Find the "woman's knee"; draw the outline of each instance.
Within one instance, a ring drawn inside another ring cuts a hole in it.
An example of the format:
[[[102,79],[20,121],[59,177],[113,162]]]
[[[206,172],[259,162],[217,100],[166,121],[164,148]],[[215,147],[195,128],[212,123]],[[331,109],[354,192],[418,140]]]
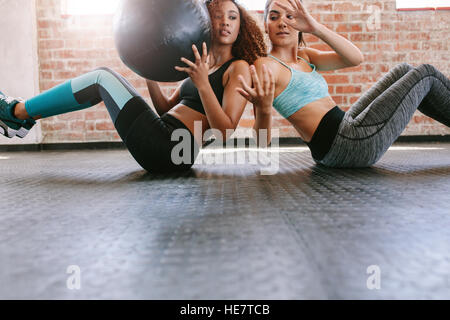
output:
[[[100,85],[102,81],[110,81],[115,80],[125,87],[127,91],[131,93],[134,97],[139,95],[135,88],[121,75],[115,71],[107,67],[100,67],[94,70],[94,71],[96,75],[96,83]]]
[[[421,73],[423,75],[432,75],[436,74],[437,69],[432,65],[430,64],[422,64],[415,68],[415,69]]]
[[[111,69],[107,67],[100,67],[92,71],[99,77],[96,79],[100,79],[102,75],[110,76],[111,75],[115,76],[115,72]]]
[[[112,74],[112,70],[108,68],[104,67],[100,67],[96,69],[95,69],[89,73],[89,76],[92,82],[97,85],[101,84],[102,80],[106,79],[106,78]]]
[[[408,63],[404,62],[399,64],[398,63],[397,68],[401,69],[401,70],[406,72],[410,70],[414,69],[414,67]]]
[[[111,69],[107,67],[99,67],[95,69],[94,72],[105,73],[115,74],[113,73],[115,72]]]

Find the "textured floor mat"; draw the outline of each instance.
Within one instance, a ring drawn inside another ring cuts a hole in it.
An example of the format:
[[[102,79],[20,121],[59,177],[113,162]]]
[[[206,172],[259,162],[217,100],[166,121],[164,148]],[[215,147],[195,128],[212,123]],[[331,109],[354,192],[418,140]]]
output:
[[[399,144],[389,150],[376,166],[366,169],[328,169],[314,164],[306,147],[284,148],[279,151],[279,171],[272,175],[261,175],[259,164],[209,165],[204,162],[207,151],[189,173],[166,175],[151,175],[141,169],[127,151],[0,152],[0,191],[2,202],[0,209],[0,299],[317,299],[450,299],[450,144],[437,144]],[[80,279],[80,290],[68,289],[68,280]],[[78,266],[80,273],[67,273],[68,266]],[[369,289],[379,284],[381,289]]]

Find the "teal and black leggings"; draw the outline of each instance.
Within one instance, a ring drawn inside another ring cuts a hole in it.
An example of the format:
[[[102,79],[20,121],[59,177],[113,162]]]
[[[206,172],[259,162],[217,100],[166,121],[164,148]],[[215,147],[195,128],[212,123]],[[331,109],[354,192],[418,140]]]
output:
[[[68,81],[26,101],[25,107],[30,117],[42,116],[44,118],[88,108],[103,101],[105,104],[118,133],[132,155],[143,168],[150,172],[168,172],[188,170],[194,162],[199,149],[191,133],[180,120],[168,114],[159,117],[136,91],[122,76],[107,68],[101,68]],[[186,159],[182,153],[185,149],[181,149],[175,164],[172,160],[172,150],[181,140],[172,141],[172,133],[177,129],[184,129],[189,135],[191,150],[190,160],[179,163],[178,159]]]
[[[395,67],[381,79],[367,92],[345,113],[338,108],[333,109],[324,117],[315,133],[310,144],[313,157],[317,163],[331,167],[369,167],[378,161],[401,134],[417,110],[445,125],[450,127],[450,80],[432,65],[424,64],[417,67],[404,63]],[[325,141],[329,143],[324,153],[323,146]]]

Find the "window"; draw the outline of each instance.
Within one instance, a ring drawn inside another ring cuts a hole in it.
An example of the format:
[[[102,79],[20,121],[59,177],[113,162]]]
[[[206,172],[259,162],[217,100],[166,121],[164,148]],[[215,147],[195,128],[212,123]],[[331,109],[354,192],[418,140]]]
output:
[[[240,0],[236,1],[238,2],[244,6],[245,8],[249,10],[262,11],[264,10],[265,2],[267,1],[263,0]]]
[[[396,4],[397,10],[450,10],[450,0],[396,0]]]
[[[119,0],[63,0],[62,3],[63,4],[62,11],[64,15],[103,15],[114,14],[119,4]],[[264,10],[265,0],[238,0],[239,3],[243,5],[246,9],[251,10]]]
[[[103,15],[114,14],[119,4],[119,0],[63,0],[62,3],[62,10],[63,14],[68,15]]]

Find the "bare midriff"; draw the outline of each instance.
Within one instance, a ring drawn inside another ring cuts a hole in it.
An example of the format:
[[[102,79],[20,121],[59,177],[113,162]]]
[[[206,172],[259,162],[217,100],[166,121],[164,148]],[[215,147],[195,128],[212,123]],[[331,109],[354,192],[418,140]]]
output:
[[[325,115],[327,113],[336,106],[335,101],[329,95],[304,106],[289,117],[287,119],[293,126],[299,134],[303,141],[310,142],[320,122]],[[291,79],[292,75],[290,70],[272,58],[266,60],[266,62],[271,65],[275,72],[275,77],[280,80],[276,82],[275,97],[278,97],[287,87]],[[313,72],[313,68],[305,62],[300,60],[296,63],[289,64],[295,70],[307,73]],[[299,55],[306,59],[307,57],[300,51]]]
[[[204,139],[203,139],[205,131],[209,129],[210,127],[206,116],[199,112],[190,108],[190,107],[180,104],[179,104],[174,107],[167,112],[167,113],[176,118],[184,124],[194,136],[195,139],[199,146],[202,146]],[[195,122],[200,120],[202,124],[201,126],[201,130],[195,130]]]
[[[304,106],[299,110],[289,117],[287,119],[294,127],[299,134],[303,141],[310,142],[323,117],[332,109],[337,105],[332,98],[329,96],[324,98],[317,100]]]
[[[287,120],[292,124],[304,142],[310,142],[320,122],[325,115],[327,113],[337,105],[332,98],[329,96],[308,104],[289,117]],[[193,134],[196,141],[199,145],[203,145],[204,141],[204,134],[210,127],[206,116],[184,105],[180,104],[170,110],[168,113],[182,122],[189,130]],[[195,121],[202,121],[201,130],[195,130]]]

